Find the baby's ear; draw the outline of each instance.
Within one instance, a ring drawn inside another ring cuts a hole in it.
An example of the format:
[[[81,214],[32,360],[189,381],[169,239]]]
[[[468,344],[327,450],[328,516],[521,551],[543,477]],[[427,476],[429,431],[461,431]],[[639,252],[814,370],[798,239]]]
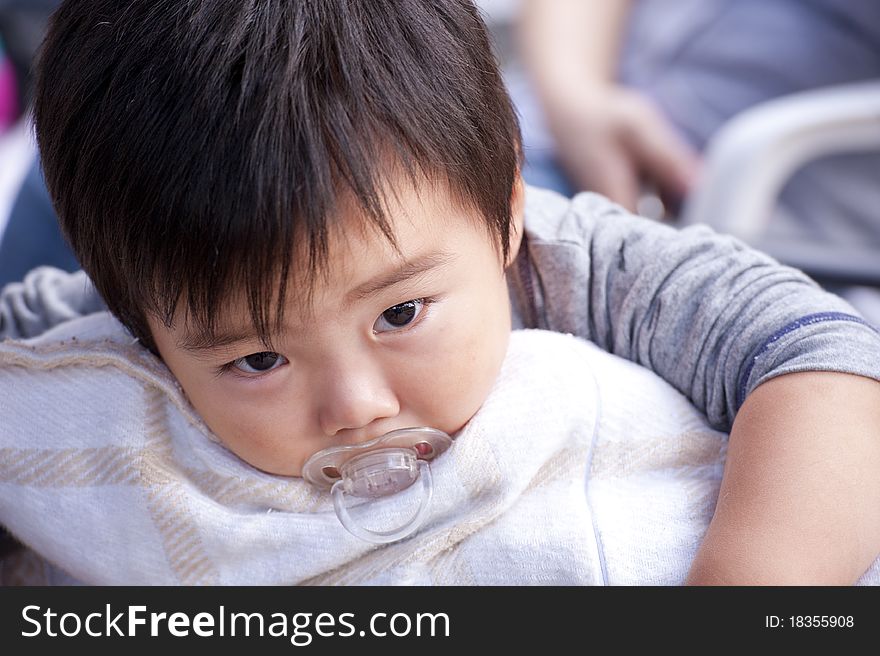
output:
[[[505,263],[505,270],[513,263],[516,258],[522,242],[525,202],[525,184],[519,170],[517,170],[511,196],[511,216],[509,236],[509,250],[507,259]]]

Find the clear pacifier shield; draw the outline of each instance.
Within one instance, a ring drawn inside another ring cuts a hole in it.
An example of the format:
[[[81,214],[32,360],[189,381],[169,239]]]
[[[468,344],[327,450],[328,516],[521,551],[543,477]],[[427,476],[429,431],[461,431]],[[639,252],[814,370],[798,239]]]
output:
[[[312,485],[329,490],[342,476],[343,465],[350,460],[359,455],[385,448],[403,448],[412,450],[420,460],[431,460],[445,451],[452,444],[452,440],[445,432],[429,427],[415,427],[395,430],[362,444],[345,446],[333,447],[319,451],[308,459],[303,468],[302,477]]]
[[[304,465],[303,476],[309,483],[331,491],[335,511],[342,525],[355,536],[372,543],[387,543],[402,539],[416,530],[425,519],[433,492],[431,468],[427,461],[447,450],[453,441],[445,432],[426,427],[399,429],[359,445],[334,447],[317,452]],[[401,503],[405,501],[415,510],[398,515],[393,523],[378,529],[369,529],[361,519],[385,515],[382,507],[390,501]]]

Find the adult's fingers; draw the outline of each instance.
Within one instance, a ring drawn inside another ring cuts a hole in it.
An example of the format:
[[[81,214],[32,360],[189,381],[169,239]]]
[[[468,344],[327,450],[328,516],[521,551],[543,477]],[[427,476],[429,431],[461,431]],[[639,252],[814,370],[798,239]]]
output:
[[[631,211],[635,211],[639,194],[639,176],[638,164],[633,158],[621,145],[608,143],[594,144],[582,141],[572,142],[562,149],[563,165],[575,186],[580,190],[594,191],[603,195]]]
[[[662,115],[650,105],[646,105],[638,120],[634,124],[628,134],[629,147],[645,172],[656,181],[662,190],[680,199],[687,195],[696,183],[700,165],[700,157],[675,131]]]

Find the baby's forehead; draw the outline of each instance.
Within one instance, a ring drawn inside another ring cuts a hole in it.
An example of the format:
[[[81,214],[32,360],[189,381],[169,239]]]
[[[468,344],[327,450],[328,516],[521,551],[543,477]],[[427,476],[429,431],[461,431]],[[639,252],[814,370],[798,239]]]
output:
[[[364,273],[364,269],[382,270],[421,256],[427,252],[462,249],[474,243],[496,245],[498,239],[490,224],[477,208],[462,200],[443,185],[425,181],[415,186],[405,179],[397,184],[383,187],[382,216],[380,221],[349,196],[342,196],[332,217],[328,221],[326,246],[319,261],[301,250],[296,254],[295,271],[298,278],[308,284],[326,283],[329,279]],[[301,240],[300,244],[313,250],[314,244]]]
[[[335,260],[331,249],[322,268],[316,270],[294,269],[283,285],[280,278],[252,292],[241,285],[223,297],[208,317],[196,315],[184,303],[181,307],[178,337],[185,346],[213,347],[256,336],[270,343],[273,336],[281,334],[307,334],[315,330],[326,329],[328,319],[336,322],[341,316],[362,306],[375,304],[377,299],[410,300],[396,297],[409,293],[418,294],[427,287],[438,288],[444,277],[461,258],[459,252],[442,241],[418,240],[419,248],[409,248],[410,242],[402,238],[403,249],[393,250],[388,246],[374,246],[373,250],[341,249],[334,252],[342,256]],[[462,240],[480,239],[480,236],[461,235]]]
[[[272,275],[255,279],[247,273],[247,258],[237,267],[240,273],[229,278],[220,298],[209,306],[200,306],[189,314],[184,303],[180,316],[185,333],[201,344],[222,340],[223,334],[257,333],[264,337],[292,322],[305,326],[315,324],[317,314],[326,314],[327,310],[344,311],[385,288],[408,279],[418,280],[440,275],[461,255],[483,250],[488,246],[497,251],[499,247],[497,236],[478,210],[460,201],[443,186],[429,183],[414,185],[404,182],[384,189],[382,221],[378,221],[352,197],[341,196],[321,227],[311,232],[301,226],[294,234],[291,247],[277,251],[287,255],[274,263]]]

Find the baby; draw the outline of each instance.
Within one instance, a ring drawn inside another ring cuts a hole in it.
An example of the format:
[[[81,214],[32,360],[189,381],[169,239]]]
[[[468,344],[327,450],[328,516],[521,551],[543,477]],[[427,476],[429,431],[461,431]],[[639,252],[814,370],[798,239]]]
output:
[[[206,428],[237,458],[269,476],[300,477],[309,458],[329,448],[362,445],[398,429],[423,427],[454,436],[475,416],[498,378],[512,328],[541,328],[578,335],[656,371],[731,436],[721,500],[690,574],[690,583],[815,582],[852,583],[880,552],[880,416],[880,337],[842,301],[823,292],[802,275],[703,227],[680,232],[633,217],[598,196],[565,197],[524,187],[519,177],[519,131],[478,13],[470,2],[183,0],[171,3],[133,2],[64,2],[53,20],[40,61],[34,118],[47,183],[66,235],[95,289],[79,274],[38,271],[20,285],[9,285],[0,299],[0,335],[22,338],[105,305],[143,347],[162,359]],[[424,460],[435,453],[417,441],[410,446]]]

